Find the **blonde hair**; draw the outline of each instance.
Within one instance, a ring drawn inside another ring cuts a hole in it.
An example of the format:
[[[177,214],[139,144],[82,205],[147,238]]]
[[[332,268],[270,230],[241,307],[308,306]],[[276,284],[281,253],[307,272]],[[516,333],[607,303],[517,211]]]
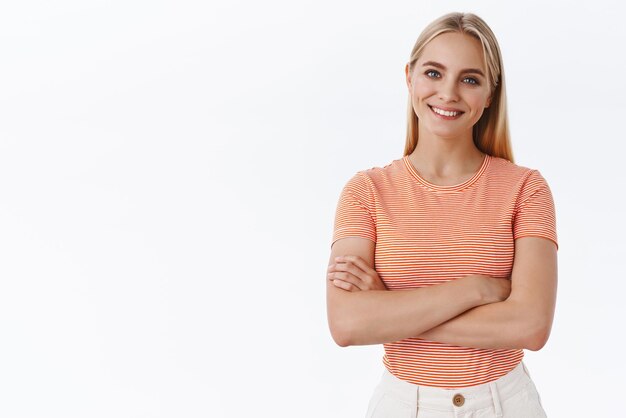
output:
[[[449,32],[456,32],[472,36],[480,41],[483,49],[485,64],[492,94],[490,106],[485,109],[480,119],[473,127],[473,140],[477,148],[487,154],[514,162],[509,132],[508,123],[504,77],[501,53],[495,35],[484,21],[476,15],[469,13],[449,13],[434,21],[425,28],[418,38],[411,53],[409,63],[409,72],[412,73],[416,62],[419,58],[425,46],[438,35]],[[414,151],[418,141],[418,118],[414,111],[410,93],[408,103],[407,134],[404,155],[409,155]]]

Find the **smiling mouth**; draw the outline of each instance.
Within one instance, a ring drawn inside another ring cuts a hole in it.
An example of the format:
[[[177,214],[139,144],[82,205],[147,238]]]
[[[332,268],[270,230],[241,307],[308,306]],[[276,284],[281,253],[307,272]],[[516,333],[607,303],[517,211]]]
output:
[[[445,110],[432,106],[428,105],[428,106],[433,112],[434,113],[439,116],[448,119],[453,119],[463,114],[465,112],[459,111],[449,111]]]

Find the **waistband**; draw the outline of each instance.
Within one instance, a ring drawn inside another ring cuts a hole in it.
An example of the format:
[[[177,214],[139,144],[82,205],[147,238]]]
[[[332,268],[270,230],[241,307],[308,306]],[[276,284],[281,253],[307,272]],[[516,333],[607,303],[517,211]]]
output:
[[[478,385],[453,389],[447,389],[418,385],[397,378],[385,368],[378,388],[388,391],[393,392],[395,396],[412,405],[416,403],[418,407],[444,411],[456,410],[460,412],[464,410],[475,410],[495,406],[496,412],[500,412],[500,403],[517,393],[528,385],[533,383],[529,373],[522,361],[515,368],[505,375],[491,382]]]

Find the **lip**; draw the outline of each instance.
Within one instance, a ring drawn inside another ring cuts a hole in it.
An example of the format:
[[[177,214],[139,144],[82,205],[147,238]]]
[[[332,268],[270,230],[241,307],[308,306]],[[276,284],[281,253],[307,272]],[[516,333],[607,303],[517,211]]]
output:
[[[436,113],[433,109],[433,106],[429,105],[428,106],[432,113],[432,114],[441,119],[448,120],[455,120],[461,117],[464,113],[463,111],[457,109],[434,106],[441,110],[453,112],[457,112],[459,113],[455,116],[447,116]]]
[[[464,113],[463,111],[459,109],[446,107],[437,105],[428,105],[430,108],[435,107],[442,110],[446,111],[455,112],[459,112]]]

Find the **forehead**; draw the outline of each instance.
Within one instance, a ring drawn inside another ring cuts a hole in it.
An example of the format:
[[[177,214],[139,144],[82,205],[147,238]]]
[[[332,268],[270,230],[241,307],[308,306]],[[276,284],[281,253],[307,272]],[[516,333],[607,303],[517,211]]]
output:
[[[447,32],[437,36],[425,45],[420,57],[417,61],[417,65],[422,65],[422,63],[429,61],[434,61],[444,65],[451,70],[469,68],[477,68],[486,71],[482,46],[479,40],[472,36],[456,32]]]

